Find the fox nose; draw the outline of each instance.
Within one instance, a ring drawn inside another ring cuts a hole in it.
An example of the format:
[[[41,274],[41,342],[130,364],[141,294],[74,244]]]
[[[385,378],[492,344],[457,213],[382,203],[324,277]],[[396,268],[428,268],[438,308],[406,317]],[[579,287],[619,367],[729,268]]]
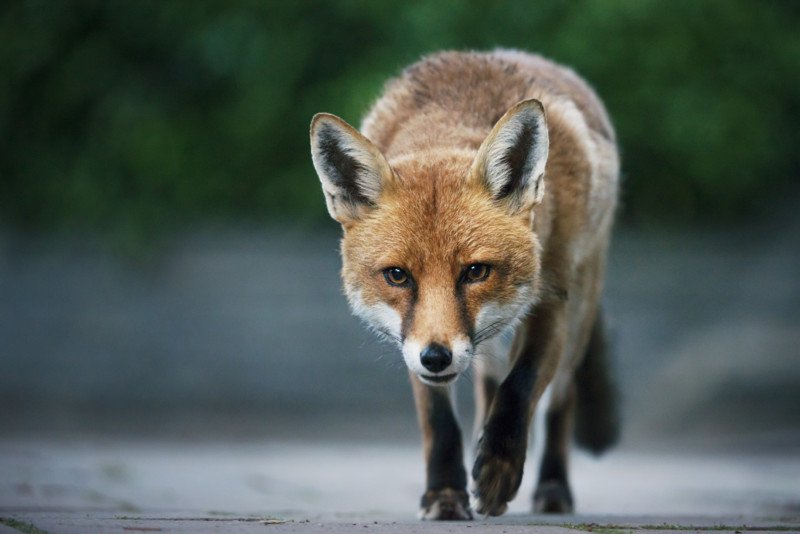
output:
[[[425,368],[434,373],[437,373],[447,368],[452,361],[452,355],[449,349],[437,343],[430,343],[421,353],[420,361]]]

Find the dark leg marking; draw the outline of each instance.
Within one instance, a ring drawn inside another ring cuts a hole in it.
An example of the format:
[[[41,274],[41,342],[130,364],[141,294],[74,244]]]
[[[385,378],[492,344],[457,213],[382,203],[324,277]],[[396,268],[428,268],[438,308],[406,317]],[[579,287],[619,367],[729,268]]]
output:
[[[527,447],[527,439],[531,400],[536,373],[527,362],[523,362],[512,369],[508,376],[498,389],[493,402],[491,414],[484,427],[483,434],[479,441],[476,458],[471,475],[475,481],[475,493],[479,500],[477,511],[482,514],[499,515],[505,512],[508,503],[516,493],[521,482]]]
[[[462,441],[461,432],[453,413],[450,401],[445,392],[444,388],[431,387],[430,404],[428,417],[432,433],[432,440],[427,469],[427,490],[438,490],[446,487],[460,489],[466,489],[466,475],[463,463]]]
[[[475,484],[474,490],[477,501],[476,510],[482,514],[499,515],[505,512],[508,502],[515,496],[521,481],[528,441],[528,430],[535,405],[554,373],[563,345],[563,324],[565,309],[562,301],[541,303],[518,332],[512,354],[512,369],[498,389],[480,441],[472,474]]]
[[[415,384],[417,395],[423,396],[420,417],[426,445],[426,490],[421,499],[421,515],[423,519],[449,520],[468,519],[472,518],[466,486],[466,473],[463,462],[463,452],[461,431],[453,413],[447,389]]]
[[[567,464],[575,403],[575,391],[573,386],[562,405],[549,409],[546,418],[546,438],[545,449],[540,468],[537,486],[533,496],[533,508],[535,513],[571,513],[573,509],[573,501],[568,479]]]

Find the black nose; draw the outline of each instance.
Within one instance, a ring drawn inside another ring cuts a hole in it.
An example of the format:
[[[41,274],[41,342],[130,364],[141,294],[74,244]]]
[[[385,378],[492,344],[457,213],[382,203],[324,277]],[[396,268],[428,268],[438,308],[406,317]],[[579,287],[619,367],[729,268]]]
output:
[[[431,343],[422,351],[420,359],[423,366],[431,372],[437,373],[443,370],[449,366],[452,360],[452,353],[445,347],[436,343]]]

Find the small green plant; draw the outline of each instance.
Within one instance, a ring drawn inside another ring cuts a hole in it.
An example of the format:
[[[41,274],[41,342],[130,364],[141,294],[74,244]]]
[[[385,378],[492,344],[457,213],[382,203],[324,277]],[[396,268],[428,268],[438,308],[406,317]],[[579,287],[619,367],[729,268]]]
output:
[[[38,528],[31,523],[11,518],[4,518],[0,517],[0,524],[2,524],[15,529],[26,534],[48,534],[47,531]]]

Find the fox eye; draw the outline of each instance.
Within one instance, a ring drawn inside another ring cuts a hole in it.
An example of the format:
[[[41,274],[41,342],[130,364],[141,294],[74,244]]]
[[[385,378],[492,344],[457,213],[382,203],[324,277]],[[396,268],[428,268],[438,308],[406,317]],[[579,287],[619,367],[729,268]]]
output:
[[[479,282],[486,279],[490,273],[490,269],[489,265],[479,263],[468,265],[462,276],[462,282],[469,283]]]
[[[397,267],[391,267],[384,270],[383,273],[384,277],[389,285],[396,286],[405,286],[409,281],[409,277],[407,273],[402,269]]]

